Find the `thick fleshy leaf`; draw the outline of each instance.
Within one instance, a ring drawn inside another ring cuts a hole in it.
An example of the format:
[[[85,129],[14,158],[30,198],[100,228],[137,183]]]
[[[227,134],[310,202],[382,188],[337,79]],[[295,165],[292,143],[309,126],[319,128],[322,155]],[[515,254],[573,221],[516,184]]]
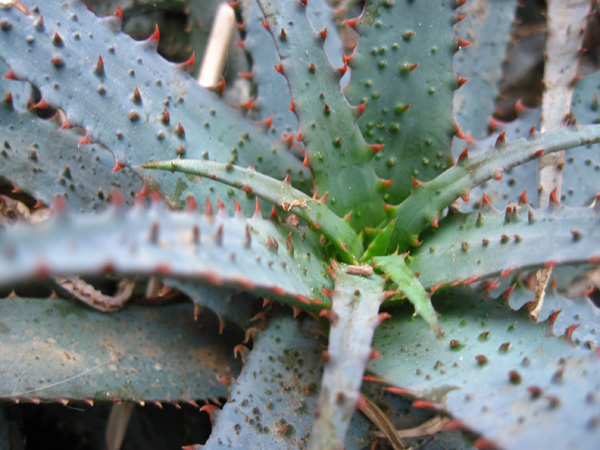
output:
[[[18,226],[4,234],[0,240],[0,283],[5,285],[16,281],[53,275],[94,274],[101,272],[113,272],[121,275],[134,274],[149,274],[196,280],[216,286],[227,286],[264,295],[307,308],[320,309],[330,304],[329,298],[320,292],[323,287],[329,288],[332,284],[327,274],[317,236],[304,229],[272,222],[258,217],[246,220],[240,213],[231,218],[223,208],[216,215],[193,212],[181,213],[167,211],[162,204],[155,204],[154,208],[114,208],[100,215],[88,216],[71,214],[64,212],[48,222],[34,226]]]
[[[282,178],[288,173],[299,186],[308,189],[309,173],[284,146],[269,138],[261,128],[241,118],[237,112],[220,101],[216,95],[198,85],[182,66],[166,62],[156,51],[156,39],[136,42],[119,31],[121,21],[115,16],[100,20],[90,13],[83,2],[45,2],[35,10],[32,2],[24,1],[29,13],[24,15],[17,7],[0,9],[0,17],[11,25],[0,36],[0,55],[9,65],[17,77],[27,79],[39,88],[45,103],[63,109],[70,124],[83,126],[87,131],[85,142],[98,142],[113,151],[117,166],[147,162],[149,158],[166,159],[182,155],[198,158],[204,157],[248,165],[252,162],[260,171]],[[155,177],[146,179],[149,189],[159,187],[171,203],[180,206],[185,202],[187,184],[184,177],[155,173]],[[211,193],[206,184],[205,195]],[[82,33],[82,29],[94,31]],[[244,202],[241,195],[237,201]]]
[[[321,196],[327,193],[327,206],[341,217],[353,211],[350,221],[353,227],[376,226],[385,218],[384,205],[382,193],[384,186],[377,178],[370,162],[377,149],[369,147],[356,124],[361,110],[349,105],[340,86],[341,73],[331,64],[323,47],[328,31],[315,30],[307,15],[307,7],[304,3],[293,1],[259,0],[282,62],[277,67],[288,80],[292,97],[292,106],[298,117],[300,127],[297,138],[304,142],[307,156],[305,163],[311,166],[314,177],[317,194]]]
[[[576,206],[588,204],[600,190],[600,145],[596,144],[586,148],[577,154],[566,154],[563,169],[563,184],[561,200],[567,205]],[[579,81],[574,87],[571,110],[574,119],[583,124],[598,123],[600,116],[600,105],[598,99],[600,92],[600,71]]]
[[[311,321],[300,322],[288,317],[279,317],[270,321],[266,330],[257,334],[255,342],[239,377],[231,382],[229,398],[223,409],[217,416],[216,424],[210,438],[202,448],[209,450],[224,448],[299,449],[306,448],[315,414],[322,367],[322,342],[315,333],[308,329],[316,324]],[[345,446],[349,449],[359,449],[368,443],[367,434],[368,423],[357,415]]]
[[[600,215],[597,208],[571,208],[554,205],[546,209],[537,210],[513,204],[504,213],[492,210],[476,213],[451,215],[440,223],[440,228],[424,239],[422,245],[406,260],[411,271],[420,273],[419,279],[424,286],[429,287],[464,282],[469,283],[481,278],[499,274],[504,276],[519,270],[533,267],[583,263],[600,261]]]
[[[443,290],[434,297],[436,310],[441,313],[446,339],[437,340],[419,322],[411,320],[410,311],[399,312],[377,330],[374,341],[383,356],[371,362],[369,369],[379,377],[425,401],[414,402],[415,406],[443,409],[453,415],[460,425],[483,435],[478,448],[498,447],[508,449],[538,448],[557,449],[596,449],[600,430],[597,426],[599,411],[596,398],[600,395],[600,357],[594,352],[574,347],[565,339],[552,337],[550,323],[536,324],[529,321],[526,311],[514,312],[500,301],[466,289]]]
[[[398,290],[412,303],[415,308],[415,313],[422,317],[423,319],[436,334],[440,334],[441,330],[436,313],[431,303],[430,297],[427,293],[416,275],[409,269],[404,260],[403,256],[384,256],[375,258],[373,262],[377,269],[381,271],[393,282],[397,285]]]
[[[402,251],[412,245],[418,245],[418,233],[429,224],[436,223],[442,210],[451,205],[458,197],[469,198],[471,189],[493,178],[501,179],[505,170],[538,158],[542,155],[559,151],[583,146],[600,141],[600,125],[589,125],[587,126],[573,126],[556,131],[530,135],[527,139],[523,138],[509,142],[501,135],[490,149],[476,157],[469,157],[468,148],[463,152],[456,165],[433,180],[424,183],[413,180],[413,193],[404,201],[390,212],[391,216],[402,218],[396,222],[391,242],[392,249],[399,245]]]
[[[320,395],[317,407],[319,414],[312,431],[309,448],[316,450],[331,450],[343,447],[350,422],[359,401],[360,389],[365,368],[372,355],[371,343],[374,330],[380,324],[379,309],[384,297],[383,292],[384,280],[376,276],[363,276],[351,273],[347,266],[333,266],[335,289],[332,293],[333,308],[329,317],[331,324],[329,335],[329,342]]]
[[[43,120],[33,112],[19,112],[8,103],[0,103],[0,177],[14,184],[19,189],[48,205],[56,195],[61,195],[67,198],[71,207],[79,211],[90,211],[104,209],[112,191],[118,189],[123,192],[128,203],[132,203],[134,195],[142,189],[141,178],[127,168],[117,173],[111,173],[114,166],[113,157],[101,146],[91,145],[78,148],[78,143],[82,137],[74,130],[61,130],[57,119]],[[0,80],[0,100],[8,96],[9,80]],[[13,86],[20,84],[12,81]]]
[[[0,301],[1,333],[0,398],[37,401],[64,399],[69,400],[118,400],[170,402],[194,402],[202,399],[223,396],[227,389],[217,380],[217,376],[234,376],[239,369],[233,358],[233,351],[220,337],[216,328],[195,323],[191,304],[149,308],[131,306],[109,315],[95,311],[70,301],[54,299],[28,299],[8,298]]]
[[[350,103],[356,105],[366,102],[366,108],[359,121],[360,129],[369,143],[385,145],[374,159],[375,172],[384,179],[394,181],[386,193],[386,202],[398,204],[410,194],[412,176],[425,181],[434,178],[451,164],[450,145],[455,129],[455,123],[452,114],[452,99],[459,82],[452,71],[452,59],[459,46],[453,34],[453,26],[456,20],[455,1],[445,0],[434,3],[401,1],[393,2],[370,1],[366,3],[365,10],[355,25],[360,36],[357,48],[349,64],[352,70],[350,83],[345,91]]]
[[[348,223],[329,210],[324,201],[314,199],[292,187],[290,183],[281,182],[257,172],[253,169],[246,169],[235,166],[210,161],[196,160],[174,160],[170,161],[153,162],[142,167],[153,169],[159,169],[196,175],[236,187],[279,206],[284,210],[295,214],[306,221],[326,237],[336,249],[345,263],[355,263],[363,250],[362,242]]]
[[[468,80],[454,95],[454,113],[463,133],[469,134],[476,139],[486,138],[490,119],[494,115],[496,98],[499,92],[498,85],[502,76],[502,68],[508,43],[511,36],[510,28],[513,21],[517,0],[471,0],[459,8],[457,12],[465,18],[455,26],[457,35],[471,43],[455,55],[453,60],[455,72],[461,77]]]

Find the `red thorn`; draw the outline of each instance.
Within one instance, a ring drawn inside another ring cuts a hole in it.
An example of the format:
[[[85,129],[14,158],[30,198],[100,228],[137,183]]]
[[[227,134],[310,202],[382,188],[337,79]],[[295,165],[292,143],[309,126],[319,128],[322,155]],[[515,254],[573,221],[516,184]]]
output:
[[[412,179],[412,185],[413,189],[418,188],[416,187],[421,187],[424,183],[418,180],[413,176]]]
[[[62,130],[69,129],[73,128],[73,125],[70,123],[68,119],[66,119],[63,123],[60,128]]]
[[[65,198],[61,195],[57,195],[53,198],[52,203],[52,209],[55,213],[59,213],[64,212],[67,208],[67,202]]]
[[[498,137],[496,140],[495,145],[497,147],[505,143],[505,131],[503,131]]]
[[[289,174],[287,174],[283,181],[283,183],[290,185],[291,185],[291,178]]]
[[[366,399],[364,395],[365,394],[363,394],[359,392],[359,396],[356,405],[356,409],[360,410],[364,409],[367,405]]]
[[[254,111],[256,107],[256,102],[254,99],[254,97],[250,97],[250,99],[246,102],[242,104],[240,104],[234,105],[234,106],[245,109],[247,111],[252,110]]]
[[[552,312],[549,317],[548,320],[551,326],[553,326],[558,316],[562,311],[563,310],[558,310],[553,312]]]
[[[227,376],[219,377],[217,375],[217,380],[221,383],[228,387],[230,386],[232,381],[232,377],[231,376]]]
[[[479,450],[492,450],[497,449],[497,446],[491,441],[484,438],[478,438],[473,442],[473,446]]]
[[[215,92],[220,96],[222,96],[224,91],[226,87],[226,82],[224,77],[221,77],[220,81],[215,85],[210,87],[209,89],[214,92]]]
[[[413,408],[418,408],[429,409],[433,410],[438,411],[439,409],[436,404],[427,400],[417,400],[412,403]]]
[[[389,313],[385,312],[383,313],[379,313],[377,319],[377,323],[378,325],[382,323],[383,321],[387,320],[392,317]]]
[[[535,125],[531,127],[529,131],[529,136],[533,135],[536,131],[536,127]]]
[[[515,269],[513,268],[509,268],[501,271],[499,275],[501,276],[499,277],[505,277],[509,275],[515,271]]]
[[[460,49],[461,48],[466,47],[471,45],[471,42],[468,41],[464,39],[458,38],[457,41]]]
[[[333,292],[333,290],[325,288],[323,288],[322,287],[321,292],[330,298],[332,298]]]
[[[335,278],[331,266],[326,266],[326,269],[328,273],[331,278]]]
[[[8,79],[20,81],[21,79],[17,77],[12,69],[10,69],[8,73],[6,73],[3,77],[3,79]]]
[[[349,26],[355,30],[356,30],[356,26],[359,20],[360,20],[360,16],[355,18],[345,20],[345,23]]]
[[[255,209],[253,217],[256,218],[262,218],[262,209],[258,198],[256,198],[255,201]]]
[[[264,20],[266,21],[261,21],[261,24],[268,32],[270,29],[268,21]]]
[[[269,218],[270,221],[276,221],[278,218],[277,213],[277,211],[274,204],[272,207],[272,209]]]
[[[272,127],[273,121],[273,114],[270,114],[270,115],[268,118],[261,121],[254,122],[256,123],[254,124],[260,125],[264,125],[268,131]]]
[[[458,80],[458,88],[459,88],[465,83],[468,81],[469,81],[469,79],[464,77],[459,77]]]
[[[545,151],[545,149],[541,149],[539,150],[534,153],[534,157],[537,158],[541,156]]]
[[[458,15],[456,19],[457,19],[457,22],[460,22],[464,20],[466,16],[462,15]]]
[[[191,212],[192,211],[196,211],[198,210],[198,206],[194,198],[190,193],[187,197],[187,211]]]
[[[162,115],[161,120],[163,124],[169,124],[170,122],[170,114],[167,108],[165,107]]]
[[[308,158],[308,152],[306,152],[305,155],[304,159],[302,163],[302,165],[306,167],[310,167],[310,164]]]
[[[4,103],[8,103],[6,104],[12,105],[13,101],[13,97],[11,92],[8,92],[8,93],[4,99],[1,101]]]
[[[327,28],[326,28],[320,32],[319,33],[321,38],[324,43],[327,37]]]
[[[366,101],[360,105],[356,106],[355,108],[358,113],[357,116],[357,118],[361,117],[364,112],[365,111],[367,102]]]
[[[213,405],[207,404],[200,408],[199,411],[202,411],[206,412],[209,416],[211,423],[211,424],[214,428],[215,420],[216,420],[215,411],[220,411],[220,408],[217,407]]]
[[[354,53],[348,56],[343,52],[342,53],[342,60],[344,64],[346,64],[350,62],[353,58],[354,57]]]
[[[560,201],[557,198],[557,188],[556,188],[549,194],[550,202],[555,204],[556,205],[560,205]]]
[[[214,215],[214,211],[213,206],[209,198],[207,196],[206,201],[205,210],[204,212],[206,216],[212,216]]]
[[[393,179],[388,180],[382,179],[380,179],[381,187],[382,185],[383,189],[387,189],[390,188],[393,183]]]
[[[241,212],[241,208],[238,202],[234,199],[233,198],[234,206],[234,211],[235,216],[240,216]]]
[[[385,144],[367,144],[367,146],[371,149],[372,149],[374,155],[380,152],[384,145]]]
[[[464,134],[462,130],[458,124],[456,124],[454,135],[460,139],[462,139],[466,140],[467,138]]]
[[[457,164],[459,164],[469,158],[468,152],[468,148],[465,148],[458,158]]]
[[[386,387],[383,391],[389,392],[396,395],[401,395],[406,396],[415,397],[414,393],[407,389],[401,387],[397,387],[391,386],[393,387]]]
[[[495,131],[496,130],[504,126],[506,124],[505,123],[493,117],[490,117],[489,122],[490,128]]]
[[[253,73],[251,72],[238,72],[238,75],[243,78],[247,80],[248,81],[252,81],[253,75]]]
[[[334,311],[327,309],[323,309],[319,312],[319,316],[322,317],[326,318],[332,325],[336,325],[335,324],[339,318],[339,316]]]
[[[293,102],[293,100],[290,104],[289,109],[290,111],[295,112],[295,106]]]
[[[444,425],[443,429],[446,430],[462,430],[460,431],[468,430],[466,426],[463,422],[459,420],[454,419],[449,421]]]
[[[137,197],[144,197],[148,196],[151,192],[147,187],[147,185],[144,181],[142,188],[139,192],[134,195]]]
[[[506,300],[504,301],[508,301],[512,293],[516,286],[516,283],[509,288],[504,291],[500,294],[500,297],[502,297]]]
[[[503,178],[503,170],[501,169],[499,169],[495,171],[492,177],[494,179],[499,181],[500,180]]]
[[[575,345],[575,343],[573,341],[572,335],[575,330],[580,327],[581,324],[575,324],[568,327],[565,332],[565,336],[566,336],[568,341],[571,345]]]
[[[301,2],[303,6],[307,6],[307,0],[300,0],[300,4]]]
[[[345,75],[348,66],[347,63],[344,63],[343,67],[339,68],[337,68],[337,70],[340,74],[340,76],[341,76]]]
[[[123,20],[123,12],[121,6],[119,5],[116,10],[113,16],[117,18],[121,21]]]
[[[177,65],[182,70],[186,71],[191,72],[194,66],[195,62],[195,53],[192,53],[191,57],[186,61]]]
[[[91,140],[89,133],[86,133],[83,137],[78,143],[78,147],[83,145],[87,145],[95,143]]]
[[[160,37],[160,33],[158,25],[155,25],[155,29],[151,36],[145,41],[148,42],[155,42],[155,45],[158,46]]]
[[[387,301],[388,298],[393,296],[401,292],[398,288],[397,290],[392,290],[384,291],[383,294],[384,299],[386,299]]]
[[[529,204],[526,195],[526,188],[520,196],[519,199],[519,204],[527,205]]]
[[[52,107],[48,104],[47,103],[43,97],[42,97],[40,101],[34,105],[34,108],[39,109],[47,109]]]
[[[217,199],[217,205],[218,213],[222,214],[225,210],[226,212],[226,208],[222,201],[218,198]]]
[[[455,7],[457,8],[464,5],[465,4],[467,0],[456,0],[456,5]]]
[[[470,192],[468,189],[466,192],[461,195],[461,197],[464,202],[468,202],[470,198]]]
[[[275,66],[274,65],[274,69],[280,73],[280,74],[284,75],[284,72],[282,64],[281,63],[279,64]]]

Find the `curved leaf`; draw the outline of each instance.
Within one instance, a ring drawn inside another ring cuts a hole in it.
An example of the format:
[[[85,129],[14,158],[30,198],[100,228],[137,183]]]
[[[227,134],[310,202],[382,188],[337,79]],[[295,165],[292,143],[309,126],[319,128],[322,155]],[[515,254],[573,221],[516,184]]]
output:
[[[424,286],[429,287],[463,282],[467,283],[496,274],[506,275],[525,268],[600,261],[600,215],[597,208],[568,208],[554,205],[546,209],[536,210],[512,204],[504,213],[497,211],[452,215],[441,222],[439,230],[424,239],[422,245],[406,260],[410,269],[421,274],[419,279]]]
[[[555,449],[570,448],[595,450],[600,434],[600,428],[594,426],[598,417],[598,408],[595,399],[599,394],[600,359],[596,353],[571,346],[566,339],[557,339],[549,334],[551,327],[548,323],[536,324],[530,322],[525,311],[516,313],[499,301],[464,288],[446,290],[433,297],[436,310],[441,313],[446,338],[438,341],[420,323],[411,321],[410,312],[399,313],[376,330],[374,343],[383,356],[371,362],[369,369],[384,380],[424,400],[413,405],[428,408],[439,408],[449,412],[459,422],[454,424],[484,435],[478,446],[496,447],[508,449],[539,448]]]
[[[117,208],[100,215],[83,216],[60,213],[54,220],[34,226],[14,227],[0,238],[0,283],[5,284],[37,277],[74,274],[93,274],[104,271],[126,274],[152,274],[200,281],[217,286],[225,285],[278,299],[305,308],[318,310],[331,304],[329,299],[319,291],[332,285],[324,266],[320,245],[316,236],[306,230],[265,220],[260,217],[247,219],[238,214],[230,218],[223,207],[218,215],[169,212],[159,204],[150,210],[140,207],[135,209]]]

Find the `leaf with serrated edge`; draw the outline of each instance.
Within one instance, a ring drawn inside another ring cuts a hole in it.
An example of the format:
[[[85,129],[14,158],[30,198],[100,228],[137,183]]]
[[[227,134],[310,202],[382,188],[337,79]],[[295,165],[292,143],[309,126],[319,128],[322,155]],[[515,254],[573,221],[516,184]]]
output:
[[[465,427],[481,434],[496,446],[507,450],[529,448],[594,450],[600,438],[600,428],[592,426],[599,412],[594,399],[599,396],[600,358],[595,353],[572,347],[566,340],[549,336],[549,323],[537,324],[530,322],[525,311],[516,313],[497,300],[464,288],[453,288],[434,295],[434,306],[441,314],[446,339],[438,340],[417,322],[410,321],[410,311],[399,312],[376,331],[374,346],[380,350],[382,357],[371,362],[369,371],[395,386],[405,388],[416,396],[449,413]]]
[[[483,211],[476,213],[451,215],[440,223],[440,228],[424,239],[422,245],[407,258],[409,269],[421,274],[419,279],[425,287],[445,285],[451,283],[470,282],[496,274],[506,275],[526,268],[550,265],[583,263],[600,257],[600,215],[594,208],[568,208],[554,205],[548,209],[534,210],[524,206],[512,205],[507,208],[507,212]],[[572,231],[580,233],[576,239]]]
[[[206,444],[198,447],[210,450],[235,447],[253,449],[291,449],[305,448],[311,432],[322,370],[322,343],[316,334],[308,329],[316,324],[310,320],[303,323],[290,317],[276,317],[270,321],[266,329],[256,334],[254,345],[237,380],[232,380],[229,397]],[[352,423],[352,429],[346,442],[346,448],[357,450],[369,444],[365,437],[369,423],[357,414]]]
[[[358,403],[363,374],[371,354],[371,343],[374,330],[379,324],[378,315],[379,307],[383,299],[383,279],[376,276],[368,277],[346,273],[346,266],[333,266],[335,286],[332,296],[333,307],[329,317],[331,322],[327,354],[318,406],[319,415],[314,424],[308,448],[316,450],[327,449],[336,449],[343,445],[350,421]]]
[[[109,316],[70,301],[54,299],[5,299],[0,302],[3,331],[0,335],[0,397],[4,399],[86,400],[182,402],[224,396],[226,389],[214,376],[235,376],[239,369],[232,356],[232,351],[218,335],[218,330],[194,321],[193,308],[189,303],[164,307],[159,309],[130,306]]]
[[[258,217],[247,219],[239,214],[231,218],[224,210],[215,215],[167,211],[161,203],[148,210],[142,207],[131,209],[120,207],[95,216],[76,215],[64,212],[51,221],[33,227],[21,226],[4,233],[0,240],[0,283],[5,284],[35,277],[75,274],[92,274],[104,271],[122,274],[153,274],[201,281],[217,286],[227,285],[294,304],[299,307],[318,310],[331,304],[329,299],[319,291],[324,288],[331,288],[332,284],[324,266],[322,248],[315,235],[306,230],[272,222]]]

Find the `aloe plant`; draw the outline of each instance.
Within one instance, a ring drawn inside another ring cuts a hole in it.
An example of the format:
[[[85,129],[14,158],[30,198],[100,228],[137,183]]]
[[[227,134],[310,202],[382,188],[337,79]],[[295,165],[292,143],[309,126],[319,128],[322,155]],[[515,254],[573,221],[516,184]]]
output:
[[[51,205],[51,216],[34,224],[30,211],[4,205],[5,229],[0,237],[0,285],[15,292],[2,301],[0,398],[16,402],[86,402],[189,403],[212,415],[213,433],[195,448],[363,448],[382,435],[399,449],[404,430],[394,431],[399,416],[382,411],[390,396],[409,403],[414,418],[423,410],[446,417],[443,429],[464,431],[457,445],[438,437],[440,445],[485,448],[595,448],[600,438],[598,316],[588,285],[573,301],[564,294],[574,280],[596,272],[600,263],[598,72],[580,80],[560,64],[575,68],[590,1],[548,2],[548,52],[542,113],[517,101],[517,116],[510,124],[492,118],[517,1],[366,1],[362,10],[346,1],[335,10],[323,0],[250,0],[233,3],[251,68],[236,80],[204,89],[190,74],[195,61],[169,62],[156,52],[161,33],[157,27],[146,40],[136,41],[121,31],[124,9],[99,19],[81,1],[7,0],[0,3],[0,57],[7,66],[0,87],[0,176],[42,210]],[[135,286],[146,286],[146,298],[183,291],[194,305],[124,306]],[[21,296],[19,286],[42,280],[86,303]],[[124,282],[120,295],[108,297],[80,278],[107,276]],[[554,179],[541,175],[542,198],[537,199],[537,160],[569,150],[553,163]],[[537,270],[555,279],[552,287],[534,286]],[[219,328],[200,312],[204,307],[217,313]],[[235,323],[247,334],[243,342],[226,323]],[[229,90],[242,79],[252,94]],[[187,7],[199,11],[204,2],[189,0]],[[222,410],[210,399],[228,397]]]

